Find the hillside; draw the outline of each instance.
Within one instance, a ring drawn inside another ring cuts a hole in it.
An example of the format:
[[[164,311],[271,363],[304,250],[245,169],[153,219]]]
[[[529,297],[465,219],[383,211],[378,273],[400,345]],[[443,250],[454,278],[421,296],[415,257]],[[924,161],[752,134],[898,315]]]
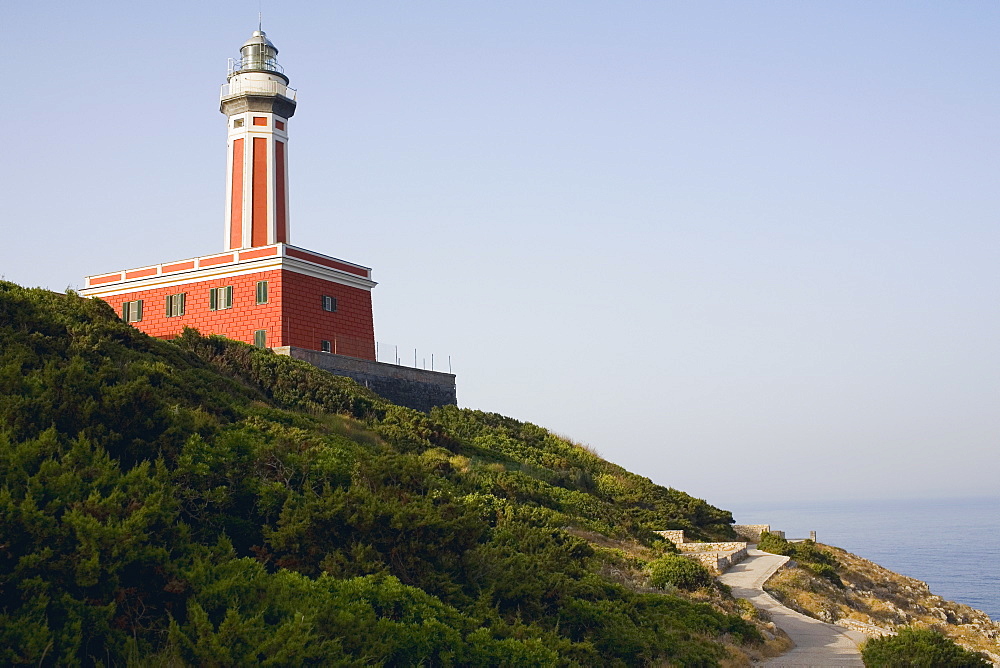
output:
[[[770,626],[715,586],[689,592],[670,585],[654,590],[646,574],[648,563],[670,564],[672,546],[652,531],[674,527],[703,538],[731,537],[731,514],[674,489],[657,486],[542,428],[490,413],[446,407],[427,415],[390,404],[352,382],[267,351],[190,331],[171,343],[152,339],[121,322],[105,303],[0,283],[0,663],[43,665],[304,665],[737,665],[782,645]]]

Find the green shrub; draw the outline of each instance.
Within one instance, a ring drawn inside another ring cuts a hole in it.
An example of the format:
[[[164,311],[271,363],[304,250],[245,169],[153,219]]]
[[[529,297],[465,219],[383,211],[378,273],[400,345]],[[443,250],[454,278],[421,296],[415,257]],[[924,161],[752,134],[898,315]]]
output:
[[[882,668],[964,668],[987,667],[992,665],[982,654],[964,649],[936,630],[908,627],[900,630],[898,635],[872,639],[866,642],[862,648],[862,658],[866,666]]]
[[[735,600],[736,609],[741,618],[748,620],[758,619],[762,618],[761,611],[747,599],[739,598]]]
[[[831,553],[820,549],[816,545],[814,541],[810,540],[793,543],[788,543],[788,550],[787,554],[798,561],[808,563],[836,566],[837,562]]]
[[[778,535],[764,531],[758,543],[758,549],[774,554],[789,556],[798,562],[804,568],[817,575],[829,581],[837,587],[844,587],[843,583],[838,574],[836,568],[837,563],[832,554],[817,547],[814,541],[810,540],[792,543]]]
[[[757,547],[760,550],[774,554],[782,555],[786,555],[790,554],[789,547],[789,543],[782,537],[776,534],[769,532],[763,532],[760,537]]]
[[[836,586],[842,588],[844,587],[843,583],[834,567],[828,564],[818,563],[808,563],[804,565],[808,570],[821,577],[829,581]]]
[[[711,585],[713,580],[706,568],[694,560],[678,555],[669,554],[650,562],[648,568],[650,583],[653,587],[663,588],[667,585],[672,585],[680,589],[693,590]]]

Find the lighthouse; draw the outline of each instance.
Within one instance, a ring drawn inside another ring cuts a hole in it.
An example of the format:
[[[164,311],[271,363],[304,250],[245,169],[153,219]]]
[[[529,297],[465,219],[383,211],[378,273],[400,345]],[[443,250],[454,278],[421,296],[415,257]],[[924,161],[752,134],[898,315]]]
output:
[[[188,327],[280,351],[296,348],[374,361],[376,357],[371,292],[375,285],[369,267],[289,244],[288,151],[289,122],[296,110],[296,94],[277,59],[278,50],[262,30],[255,30],[240,49],[240,57],[229,61],[228,74],[220,94],[220,111],[226,116],[226,165],[223,252],[210,255],[87,277],[83,295],[105,299],[125,320],[155,337],[172,338]]]
[[[296,94],[277,59],[278,50],[260,28],[241,46],[239,58],[230,60],[226,82],[222,87],[219,106],[227,125],[224,232],[223,252],[88,276],[81,295],[105,300],[127,322],[150,335],[170,340],[189,327],[304,360],[335,374],[351,377],[397,403],[421,410],[456,402],[455,375],[382,363],[376,357],[371,291],[376,286],[369,267],[289,244],[289,123],[296,110]]]
[[[241,57],[230,61],[227,83],[223,85],[220,109],[227,117],[228,139],[227,189],[225,227],[226,249],[234,249],[263,246],[289,242],[288,228],[289,220],[287,157],[288,122],[295,112],[295,93],[277,61],[278,50],[261,30],[256,30],[241,48]]]

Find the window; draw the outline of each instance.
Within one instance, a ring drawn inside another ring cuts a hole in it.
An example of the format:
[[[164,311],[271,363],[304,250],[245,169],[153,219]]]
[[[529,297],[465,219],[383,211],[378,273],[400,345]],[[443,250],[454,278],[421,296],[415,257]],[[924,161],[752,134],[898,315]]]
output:
[[[285,130],[285,123],[281,121],[276,120],[275,122],[275,126],[277,130]]]
[[[337,312],[337,299],[331,296],[324,295],[322,298],[322,306],[323,310],[331,312]]]
[[[321,352],[328,353],[332,352],[331,343],[329,340],[321,340]]]
[[[232,308],[232,286],[225,286],[227,287],[212,288],[209,295],[210,311],[222,310]]]
[[[267,348],[266,339],[266,330],[256,330],[254,333],[254,345],[259,348]]]
[[[185,309],[186,293],[179,293],[181,294],[169,295],[166,299],[166,317],[172,317],[183,316],[185,313]]]
[[[122,303],[122,319],[126,322],[137,322],[142,320],[143,306],[143,300],[135,300]]]
[[[234,119],[233,123],[233,127],[235,128],[239,128],[244,126],[244,119],[240,118],[236,119]]]
[[[253,119],[253,126],[267,126],[267,117],[256,117],[256,115]]]
[[[268,281],[258,281],[256,284],[256,303],[260,305],[268,303]]]

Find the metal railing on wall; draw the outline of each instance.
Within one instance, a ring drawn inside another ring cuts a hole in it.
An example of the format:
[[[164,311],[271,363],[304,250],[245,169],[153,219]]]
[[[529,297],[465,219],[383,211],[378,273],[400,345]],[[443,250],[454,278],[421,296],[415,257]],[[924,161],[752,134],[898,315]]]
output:
[[[434,353],[421,352],[416,348],[412,348],[376,341],[376,361],[385,363],[433,371],[453,373],[452,360],[451,355],[438,355]]]

